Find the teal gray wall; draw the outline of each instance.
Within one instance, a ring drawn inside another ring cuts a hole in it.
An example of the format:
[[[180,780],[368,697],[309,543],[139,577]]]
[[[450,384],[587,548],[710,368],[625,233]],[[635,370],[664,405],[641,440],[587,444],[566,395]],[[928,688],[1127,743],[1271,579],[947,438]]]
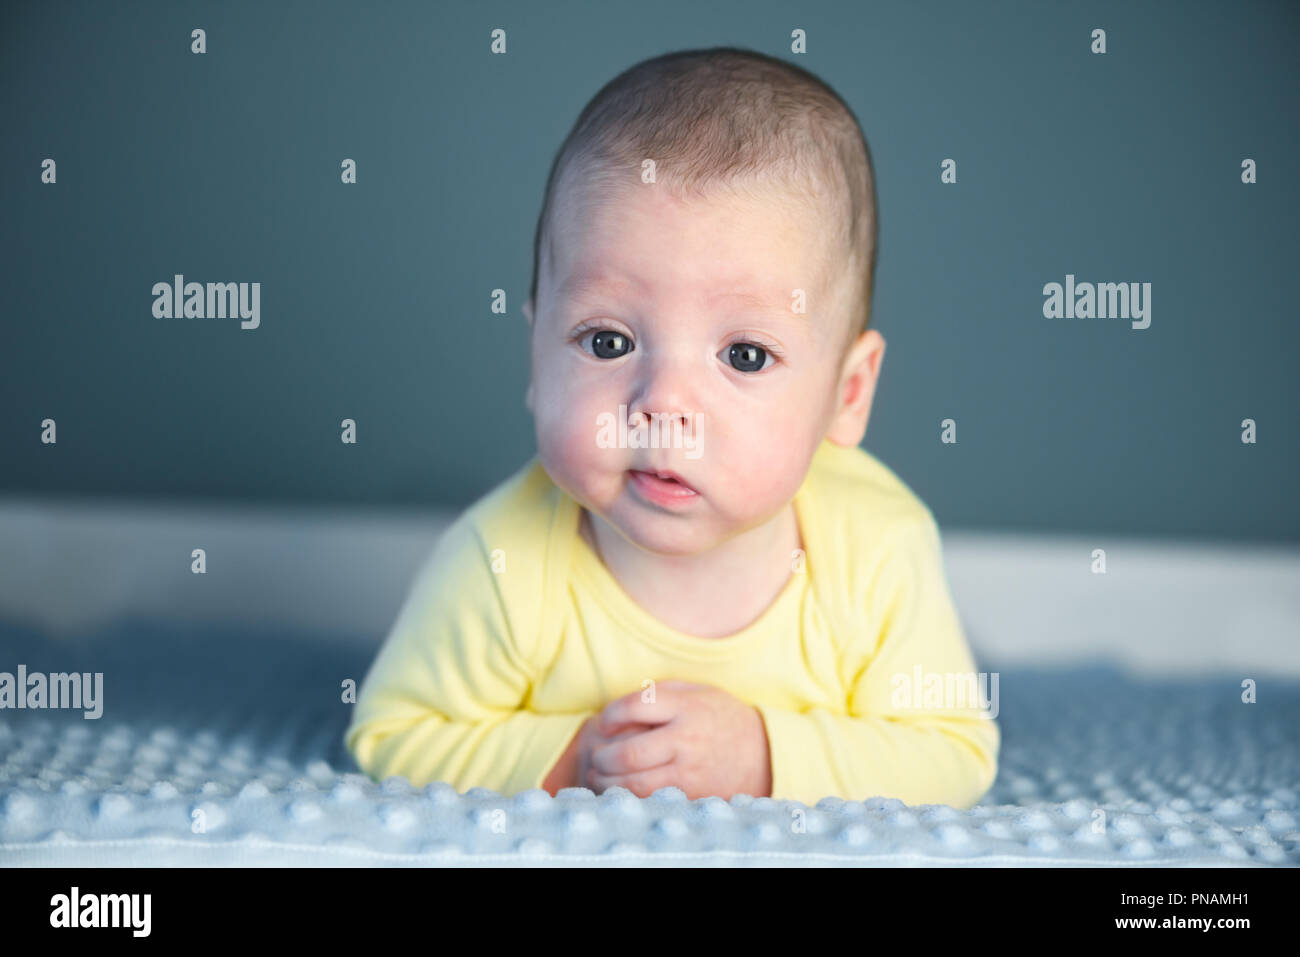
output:
[[[835,86],[862,121],[878,173],[881,239],[874,321],[889,345],[865,446],[898,472],[948,527],[1298,541],[1296,311],[1300,6],[1288,3],[664,3],[649,4],[457,3],[8,3],[0,15],[0,191],[4,294],[0,302],[0,495],[321,504],[467,505],[536,451],[523,399],[529,359],[521,307],[530,279],[532,234],[551,157],[581,107],[602,84],[634,62],[669,50],[731,44],[793,59]],[[151,286],[179,272],[191,280],[261,282],[261,324],[153,318]],[[1080,281],[1152,283],[1151,324],[1043,318],[1043,285],[1070,274]],[[343,417],[358,421],[356,446],[338,441]],[[57,420],[57,446],[40,444],[42,419]],[[358,184],[340,184],[342,159],[358,161]],[[490,32],[507,30],[507,54],[489,53]],[[807,31],[808,53],[790,54],[791,30]],[[490,293],[506,289],[509,314],[492,314]],[[943,159],[957,160],[957,184],[939,182]],[[939,442],[943,419],[957,420],[957,444]],[[193,28],[206,30],[207,54],[189,52]],[[1107,31],[1107,53],[1089,52],[1095,27]],[[1241,183],[1242,159],[1257,162],[1258,183]],[[57,161],[57,184],[40,182],[44,159]],[[1245,418],[1257,421],[1257,443],[1240,441]]]

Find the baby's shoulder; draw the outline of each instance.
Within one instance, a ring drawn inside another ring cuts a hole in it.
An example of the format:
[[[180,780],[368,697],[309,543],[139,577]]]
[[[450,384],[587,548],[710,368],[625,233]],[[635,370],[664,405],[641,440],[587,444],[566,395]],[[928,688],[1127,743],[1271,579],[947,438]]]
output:
[[[468,623],[505,637],[529,662],[540,649],[548,620],[547,590],[555,583],[557,535],[557,521],[562,515],[560,493],[535,458],[459,514],[438,537],[413,586],[414,599],[427,614]]]
[[[872,454],[858,446],[842,447],[826,441],[816,454],[808,478],[808,501],[819,517],[822,528],[830,539],[838,540],[859,557],[873,545],[887,543],[896,535],[926,530],[934,521],[931,510],[896,473]]]
[[[809,472],[807,499],[819,536],[809,558],[819,603],[832,621],[831,633],[842,651],[855,635],[878,635],[884,622],[883,605],[900,584],[919,581],[940,573],[937,527],[930,509],[891,469],[861,447],[844,448],[827,444],[817,453],[816,467]]]
[[[539,566],[545,559],[548,548],[552,545],[561,506],[561,494],[535,456],[524,466],[469,507],[458,520],[462,538],[473,539],[485,558],[504,558],[508,565],[512,556],[524,568]]]

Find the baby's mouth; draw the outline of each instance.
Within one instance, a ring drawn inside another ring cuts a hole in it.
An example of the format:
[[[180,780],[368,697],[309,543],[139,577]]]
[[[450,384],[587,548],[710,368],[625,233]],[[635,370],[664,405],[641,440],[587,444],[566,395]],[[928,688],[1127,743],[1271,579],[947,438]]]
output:
[[[635,487],[644,495],[657,503],[669,502],[683,502],[697,497],[699,493],[677,475],[669,471],[653,471],[629,470],[628,474]]]

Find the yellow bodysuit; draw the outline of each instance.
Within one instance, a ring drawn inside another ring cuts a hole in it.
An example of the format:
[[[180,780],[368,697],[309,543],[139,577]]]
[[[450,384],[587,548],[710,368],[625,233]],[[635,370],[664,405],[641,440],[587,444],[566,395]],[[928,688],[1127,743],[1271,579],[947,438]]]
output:
[[[483,786],[507,796],[540,786],[584,721],[613,699],[643,688],[648,678],[714,684],[759,709],[771,747],[772,797],[813,804],[829,795],[855,801],[882,795],[912,804],[939,803],[968,808],[985,794],[996,774],[1000,735],[985,699],[969,690],[983,686],[951,599],[942,563],[939,534],[931,512],[888,468],[860,447],[843,448],[824,439],[793,502],[804,552],[792,556],[790,580],[758,620],[727,638],[701,638],[678,632],[632,601],[579,533],[580,506],[553,483],[536,458],[458,517],[436,543],[361,687],[345,742],[361,769],[376,780],[399,774],[417,786],[444,780],[460,791]]]

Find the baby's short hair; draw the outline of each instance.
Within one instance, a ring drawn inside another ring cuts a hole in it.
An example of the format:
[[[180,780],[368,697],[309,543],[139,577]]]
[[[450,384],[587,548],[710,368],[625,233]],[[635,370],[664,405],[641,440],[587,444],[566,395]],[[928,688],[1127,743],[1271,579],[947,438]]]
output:
[[[639,182],[644,159],[655,160],[656,178],[682,194],[703,195],[711,186],[748,188],[770,176],[782,185],[824,204],[839,245],[853,273],[859,277],[851,307],[848,343],[865,330],[870,318],[878,236],[875,180],[869,148],[854,113],[828,85],[803,68],[757,52],[730,46],[668,53],[636,64],[606,84],[586,105],[554,158],[535,232],[531,298],[535,301],[543,257],[554,254],[549,230],[556,196],[565,183],[597,188]]]

